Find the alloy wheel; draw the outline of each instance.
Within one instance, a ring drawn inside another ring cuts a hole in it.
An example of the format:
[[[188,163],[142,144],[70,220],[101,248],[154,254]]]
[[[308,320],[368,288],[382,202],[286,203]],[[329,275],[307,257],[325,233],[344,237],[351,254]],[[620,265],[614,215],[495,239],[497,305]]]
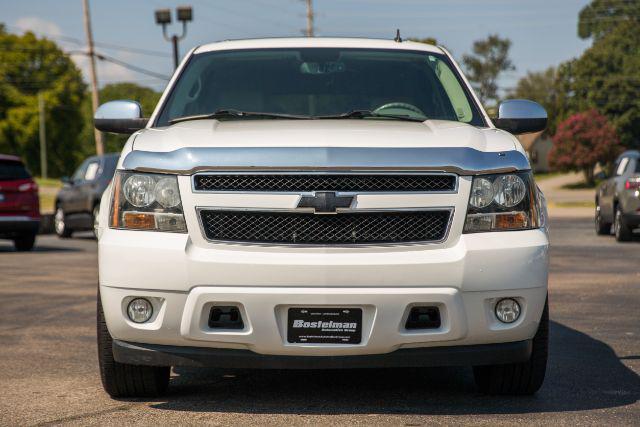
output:
[[[59,206],[56,210],[54,218],[54,224],[55,230],[58,235],[60,235],[64,234],[65,228],[64,216],[64,212]]]

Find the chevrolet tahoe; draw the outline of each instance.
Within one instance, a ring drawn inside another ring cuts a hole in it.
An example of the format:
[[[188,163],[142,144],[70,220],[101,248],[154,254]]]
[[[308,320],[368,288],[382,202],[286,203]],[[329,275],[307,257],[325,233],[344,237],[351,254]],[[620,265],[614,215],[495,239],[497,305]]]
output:
[[[120,156],[115,176],[102,198],[98,224],[99,254],[98,337],[100,373],[105,390],[113,397],[159,395],[168,388],[171,366],[300,369],[453,366],[473,366],[475,380],[480,391],[499,394],[534,394],[543,383],[548,345],[548,241],[545,201],[534,181],[527,155],[514,135],[543,130],[548,116],[540,105],[526,100],[505,100],[490,119],[456,62],[444,48],[415,42],[348,38],[283,38],[227,41],[199,46],[190,51],[172,77],[154,112],[146,119],[135,101],[111,101],[96,110],[95,125],[101,131],[131,134]]]

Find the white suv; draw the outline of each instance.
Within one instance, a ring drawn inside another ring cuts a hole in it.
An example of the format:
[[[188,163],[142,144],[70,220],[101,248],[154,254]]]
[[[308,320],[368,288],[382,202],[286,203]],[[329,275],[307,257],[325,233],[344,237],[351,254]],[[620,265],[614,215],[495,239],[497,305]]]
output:
[[[294,38],[230,41],[201,46],[191,51],[178,69],[150,119],[143,118],[138,103],[120,100],[102,105],[94,121],[99,130],[132,134],[122,152],[116,175],[102,199],[99,226],[99,277],[98,324],[99,361],[104,389],[112,396],[157,395],[167,388],[171,366],[295,369],[472,365],[479,389],[491,393],[531,394],[542,385],[546,367],[548,319],[547,297],[548,245],[544,199],[534,183],[526,154],[513,134],[541,131],[547,123],[544,109],[531,101],[513,100],[500,104],[498,119],[490,120],[453,59],[443,48],[419,43],[368,39]]]

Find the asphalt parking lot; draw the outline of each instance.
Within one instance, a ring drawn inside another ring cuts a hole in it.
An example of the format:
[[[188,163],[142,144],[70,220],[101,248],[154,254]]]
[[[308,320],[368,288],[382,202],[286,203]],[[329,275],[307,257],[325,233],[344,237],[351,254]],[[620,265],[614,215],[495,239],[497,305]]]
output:
[[[326,371],[263,372],[178,369],[173,375],[169,395],[157,400],[111,400],[102,390],[98,374],[95,338],[95,301],[97,277],[96,242],[89,236],[62,241],[53,236],[40,236],[35,253],[15,253],[9,242],[0,241],[0,425],[99,424],[125,425],[172,424],[260,425],[271,424],[365,424],[426,425],[459,423],[482,424],[558,424],[639,425],[640,411],[640,239],[627,244],[616,243],[612,237],[596,237],[589,219],[564,218],[552,220],[552,255],[550,285],[551,331],[551,356],[545,384],[535,397],[509,398],[479,395],[475,390],[470,369]]]

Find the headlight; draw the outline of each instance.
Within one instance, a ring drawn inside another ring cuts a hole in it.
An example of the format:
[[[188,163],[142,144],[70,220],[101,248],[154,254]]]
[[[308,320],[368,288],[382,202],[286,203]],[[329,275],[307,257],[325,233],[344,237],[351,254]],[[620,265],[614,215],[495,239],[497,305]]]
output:
[[[149,175],[134,174],[128,177],[125,182],[123,188],[123,194],[128,203],[136,207],[149,207],[154,201],[154,192],[153,190],[156,184],[154,179]]]
[[[526,194],[526,187],[524,181],[518,175],[510,174],[508,175],[498,176],[493,183],[494,201],[501,206],[510,208],[519,204],[524,198]]]
[[[492,203],[494,196],[493,185],[491,181],[487,179],[483,178],[479,178],[473,180],[471,192],[470,203],[474,207],[479,208],[483,208],[487,206]]]
[[[473,178],[469,203],[464,229],[464,233],[534,229],[543,226],[541,218],[540,198],[532,176],[530,172],[524,173],[501,174],[478,176]]]
[[[111,228],[173,232],[183,233],[187,232],[178,186],[177,177],[173,175],[138,173],[123,171],[118,171],[115,175],[112,201],[109,224]]]
[[[158,202],[161,205],[165,208],[172,208],[177,206],[181,203],[180,196],[178,188],[177,181],[174,177],[166,177],[168,178],[163,178],[158,181],[155,187],[154,194],[155,198]]]

